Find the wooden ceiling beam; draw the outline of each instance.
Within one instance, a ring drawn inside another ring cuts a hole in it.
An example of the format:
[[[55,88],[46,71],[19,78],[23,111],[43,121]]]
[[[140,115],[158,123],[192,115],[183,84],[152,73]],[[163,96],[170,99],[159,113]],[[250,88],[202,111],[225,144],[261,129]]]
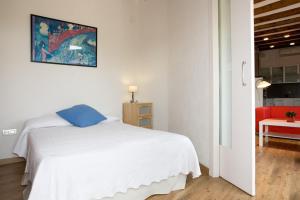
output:
[[[261,38],[258,40],[259,39],[255,40],[256,45],[257,44],[264,43],[268,42],[285,40],[290,39],[290,38],[295,39],[299,38],[300,40],[300,33],[298,34],[290,35],[290,37],[288,38],[284,38],[283,35],[281,35],[277,37],[269,37],[269,40],[266,41]]]
[[[300,24],[294,24],[296,25],[292,25],[278,28],[268,29],[270,30],[259,31],[255,32],[255,36],[266,35],[272,33],[277,33],[291,31],[300,30]]]
[[[269,50],[283,48],[291,47],[300,46],[300,43],[297,43],[293,46],[288,45],[290,44],[279,44],[275,45],[275,46],[274,48],[270,48],[270,45],[262,46],[256,48],[260,51]]]
[[[287,31],[283,33],[272,33],[265,35],[256,36],[255,38],[256,42],[258,40],[263,40],[263,38],[268,37],[271,39],[272,38],[283,38],[283,36],[287,34],[291,35],[291,36],[300,34],[300,30],[295,30],[297,31]]]
[[[261,17],[255,18],[254,20],[255,24],[261,23],[269,21],[278,19],[286,17],[289,17],[295,15],[300,14],[300,8],[295,8],[290,10],[289,10],[276,13]]]
[[[254,15],[257,15],[268,12],[278,9],[282,8],[299,3],[300,3],[300,0],[281,0],[270,4],[264,5],[266,6],[259,7],[254,9]]]
[[[255,38],[261,37],[259,38],[263,37],[262,38],[274,36],[272,35],[282,35],[283,36],[289,34],[291,32],[300,31],[300,30],[286,30],[288,31],[276,32],[271,32],[267,34],[261,35],[255,35]]]
[[[286,25],[293,23],[300,23],[300,17],[296,17],[296,18],[289,19],[276,22],[266,24],[257,26],[255,26],[255,31],[257,31],[263,29],[271,28],[279,26]]]
[[[300,37],[299,36],[295,36],[295,37],[286,38],[271,40],[259,42],[255,42],[255,46],[271,45],[273,44],[284,43],[290,43],[295,41],[299,41],[300,39]]]
[[[262,2],[267,0],[254,0],[254,4]]]
[[[300,39],[295,39],[297,40],[283,41],[276,42],[260,45],[254,45],[259,48],[259,47],[264,46],[272,46],[270,45],[279,46],[283,45],[287,46],[290,46],[290,43],[294,42],[296,44],[300,44]]]

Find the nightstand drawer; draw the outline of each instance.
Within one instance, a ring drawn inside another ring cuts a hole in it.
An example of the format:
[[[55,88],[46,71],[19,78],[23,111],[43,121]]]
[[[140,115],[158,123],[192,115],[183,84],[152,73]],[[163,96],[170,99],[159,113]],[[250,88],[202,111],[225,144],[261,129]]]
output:
[[[139,105],[138,109],[138,113],[140,116],[147,115],[151,115],[152,113],[152,108],[151,104],[147,104],[143,105]]]
[[[140,127],[152,127],[152,119],[150,118],[140,118],[138,122]]]

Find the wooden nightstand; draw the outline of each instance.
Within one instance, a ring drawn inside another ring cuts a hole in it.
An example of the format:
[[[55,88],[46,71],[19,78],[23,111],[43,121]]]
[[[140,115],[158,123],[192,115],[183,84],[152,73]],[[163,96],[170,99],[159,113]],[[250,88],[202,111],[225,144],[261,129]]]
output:
[[[129,124],[136,126],[153,129],[152,128],[152,103],[123,103],[123,122]]]

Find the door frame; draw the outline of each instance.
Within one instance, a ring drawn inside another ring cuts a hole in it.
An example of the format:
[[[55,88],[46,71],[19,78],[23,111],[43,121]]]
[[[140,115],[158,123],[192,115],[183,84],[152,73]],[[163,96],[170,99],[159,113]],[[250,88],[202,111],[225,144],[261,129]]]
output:
[[[219,139],[220,135],[219,128],[219,108],[220,99],[219,88],[219,34],[218,20],[219,12],[219,5],[218,0],[210,0],[209,18],[210,30],[209,38],[210,44],[209,55],[210,66],[209,64],[210,74],[210,80],[213,80],[210,83],[210,95],[211,99],[209,107],[212,112],[210,112],[209,121],[210,132],[209,143],[209,175],[213,177],[219,177],[220,173],[220,150]]]

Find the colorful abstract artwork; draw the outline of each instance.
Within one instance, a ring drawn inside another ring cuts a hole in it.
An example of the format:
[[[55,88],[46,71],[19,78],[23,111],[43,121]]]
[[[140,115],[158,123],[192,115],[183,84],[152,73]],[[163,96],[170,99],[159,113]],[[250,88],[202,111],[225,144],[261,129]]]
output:
[[[72,65],[90,67],[97,67],[97,28],[78,24],[45,17],[35,15],[31,15],[31,61],[34,62],[48,63],[57,64]]]

